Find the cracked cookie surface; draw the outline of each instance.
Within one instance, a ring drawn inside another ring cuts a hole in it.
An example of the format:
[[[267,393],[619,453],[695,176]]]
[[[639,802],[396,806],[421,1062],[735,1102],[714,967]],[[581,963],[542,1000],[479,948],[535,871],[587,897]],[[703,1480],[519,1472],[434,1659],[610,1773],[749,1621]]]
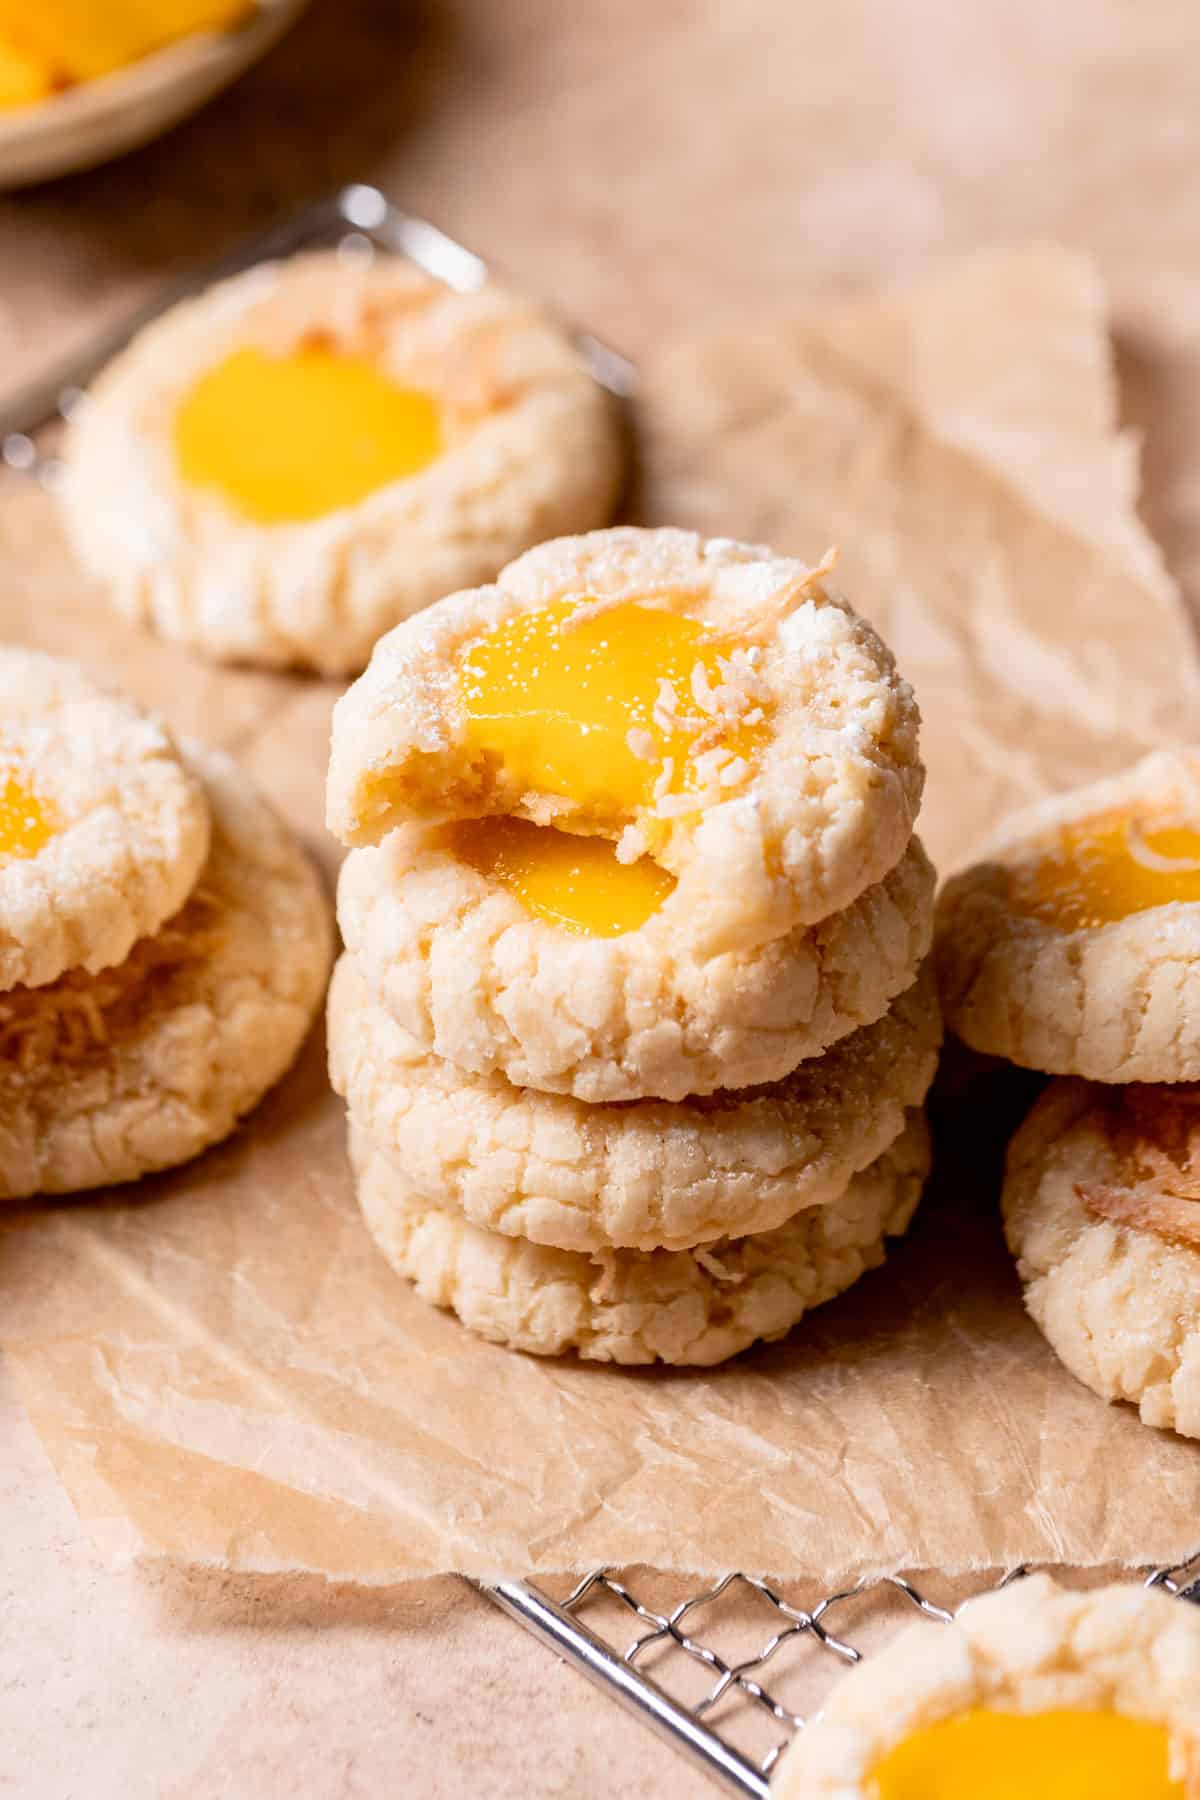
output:
[[[1116,1083],[1189,1081],[1200,1078],[1200,758],[1184,752],[1157,752],[1121,775],[1048,800],[1005,821],[971,866],[946,882],[937,907],[936,958],[946,1024],[973,1048],[1043,1072]]]
[[[922,1114],[912,1113],[900,1137],[833,1200],[805,1211],[770,1232],[689,1251],[613,1252],[599,1259],[489,1232],[413,1194],[395,1158],[352,1129],[351,1146],[361,1205],[368,1227],[387,1260],[427,1301],[455,1312],[463,1323],[492,1342],[544,1356],[574,1352],[583,1359],[626,1364],[715,1365],[759,1341],[781,1338],[810,1310],[849,1288],[862,1274],[884,1262],[887,1241],[907,1229],[929,1168],[929,1137]]]
[[[201,781],[188,769],[164,723],[96,682],[78,664],[12,646],[0,647],[0,989],[47,984],[74,967],[91,972],[122,962],[137,939],[156,930],[183,903],[204,862],[209,843],[209,808]]]
[[[1135,1404],[1145,1423],[1200,1438],[1200,1089],[1190,1085],[1113,1088],[1063,1078],[1052,1083],[1029,1114],[1010,1146],[1003,1200],[1006,1236],[1017,1262],[1028,1310],[1057,1354],[1076,1377],[1107,1400]]]
[[[638,928],[614,937],[582,937],[533,915],[507,887],[466,861],[440,831],[411,826],[392,832],[381,846],[351,852],[340,872],[338,922],[370,990],[425,1051],[474,1074],[501,1074],[513,1083],[597,1103],[651,1096],[667,1100],[777,1080],[848,1033],[879,1018],[897,993],[910,985],[930,946],[935,875],[916,840],[896,867],[845,910],[813,927],[801,927],[760,947],[701,960],[691,953],[674,895]]]
[[[544,537],[604,523],[621,480],[619,431],[613,408],[566,337],[536,305],[493,286],[459,295],[400,260],[380,256],[367,265],[323,251],[253,269],[173,308],[136,337],[99,377],[66,432],[61,496],[69,535],[83,566],[107,588],[119,612],[211,657],[344,674],[362,668],[378,635],[452,589],[491,579],[504,562]],[[394,437],[392,462],[379,450]]]
[[[1131,1581],[1084,1591],[1069,1591],[1038,1573],[965,1603],[949,1627],[916,1622],[839,1682],[818,1718],[794,1739],[771,1778],[771,1793],[779,1800],[890,1800],[897,1795],[937,1796],[978,1792],[982,1758],[1000,1778],[986,1791],[1036,1797],[1086,1792],[1094,1800],[1125,1800],[1134,1791],[1157,1800],[1194,1800],[1200,1793],[1200,1615],[1185,1603]],[[965,1771],[959,1748],[958,1785],[945,1777],[946,1760],[955,1750],[950,1731],[978,1731],[976,1755]],[[1064,1741],[1086,1758],[1095,1781],[1069,1785],[1074,1772]],[[1059,1753],[1053,1762],[1036,1760],[1036,1733],[1043,1723]],[[896,1758],[916,1750],[922,1761],[900,1769]],[[1012,1755],[1006,1774],[994,1767],[997,1755]],[[1102,1733],[1098,1770],[1092,1733]]]
[[[756,946],[843,909],[895,867],[908,848],[922,788],[915,699],[874,630],[826,587],[827,564],[814,569],[764,549],[679,531],[621,528],[543,544],[503,570],[493,586],[450,596],[382,638],[365,673],[335,708],[328,796],[329,827],[350,846],[378,843],[395,827],[504,816],[571,833],[609,838],[623,867],[648,857],[675,884],[671,902],[698,955]]]
[[[330,910],[318,876],[293,837],[227,757],[188,747],[187,759],[207,794],[212,820],[211,848],[195,888],[181,909],[155,934],[140,940],[123,963],[90,976],[71,970],[53,984],[0,993],[0,1199],[66,1193],[121,1182],[183,1162],[224,1137],[290,1066],[320,1004],[333,946]]]
[[[613,1248],[676,1249],[772,1229],[800,1210],[837,1198],[855,1173],[873,1161],[901,1133],[907,1111],[923,1102],[936,1066],[941,1027],[929,967],[878,1022],[858,1031],[778,1083],[676,1102],[640,1101],[594,1107],[567,1097],[517,1089],[499,1076],[470,1076],[422,1052],[370,993],[352,958],[342,958],[331,985],[328,1016],[331,1078],[355,1121],[400,1164],[412,1195],[433,1206],[456,1206],[473,1225],[557,1248],[591,1253]]]

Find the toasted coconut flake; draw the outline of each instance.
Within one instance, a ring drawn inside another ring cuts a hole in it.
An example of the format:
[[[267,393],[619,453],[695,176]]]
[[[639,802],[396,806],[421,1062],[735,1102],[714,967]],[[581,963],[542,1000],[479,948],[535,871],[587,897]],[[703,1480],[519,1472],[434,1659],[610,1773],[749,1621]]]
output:
[[[747,651],[757,648],[773,639],[781,622],[801,603],[810,598],[834,570],[839,559],[839,549],[832,545],[816,565],[809,568],[789,587],[780,591],[767,606],[760,605],[716,634],[720,640]]]
[[[592,1260],[598,1271],[591,1288],[591,1296],[594,1301],[601,1302],[607,1301],[615,1297],[617,1282],[618,1267],[615,1250],[602,1250],[595,1253]]]
[[[1200,1252],[1200,1189],[1191,1196],[1145,1188],[1122,1188],[1103,1185],[1080,1186],[1075,1191],[1090,1215],[1130,1229],[1149,1231],[1166,1243]]]
[[[694,702],[703,713],[710,715],[716,711],[717,703],[716,693],[711,683],[703,662],[698,660],[693,666],[690,678],[691,691]]]
[[[1131,1229],[1150,1231],[1167,1243],[1200,1251],[1200,1089],[1148,1086],[1119,1090],[1109,1103],[1108,1136],[1115,1152],[1130,1171],[1129,1180],[1119,1183],[1079,1184],[1075,1190],[1081,1202],[1091,1215]]]
[[[678,698],[673,682],[666,678],[660,678],[658,692],[652,712],[653,723],[664,735],[689,728],[690,723],[680,714]]]
[[[45,1063],[79,1061],[110,1043],[123,1022],[140,1014],[148,1004],[150,989],[161,987],[185,966],[212,955],[219,931],[214,915],[219,904],[211,894],[197,889],[179,914],[155,935],[138,941],[124,963],[89,976],[85,970],[71,970],[54,982],[39,988],[17,987],[0,996],[0,1064],[14,1064],[24,1074]]]
[[[568,590],[559,596],[560,601],[575,608],[558,625],[559,635],[566,635],[579,629],[585,624],[631,602],[631,594],[621,592],[600,598]]]
[[[688,794],[666,794],[658,804],[657,814],[661,819],[668,820],[693,815],[704,810],[709,801],[702,793]]]
[[[737,1285],[743,1283],[746,1278],[745,1272],[732,1270],[726,1267],[712,1250],[700,1247],[693,1250],[691,1254],[697,1265],[713,1279],[728,1285]]]
[[[668,756],[664,759],[653,790],[653,797],[656,810],[661,811],[662,804],[669,795],[674,778],[675,768],[674,759]]]
[[[1171,857],[1155,850],[1146,843],[1145,828],[1140,820],[1130,818],[1126,823],[1126,846],[1131,859],[1143,867],[1154,872],[1170,874],[1186,874],[1200,872],[1200,857]]]

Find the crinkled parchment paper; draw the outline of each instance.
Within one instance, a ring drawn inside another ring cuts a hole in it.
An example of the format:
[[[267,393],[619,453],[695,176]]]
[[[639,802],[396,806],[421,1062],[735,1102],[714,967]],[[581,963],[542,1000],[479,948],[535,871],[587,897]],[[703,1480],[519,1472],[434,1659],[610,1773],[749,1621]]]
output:
[[[93,1202],[11,1209],[0,1223],[0,1333],[28,1410],[83,1519],[111,1554],[164,1554],[246,1570],[300,1569],[374,1582],[452,1568],[481,1574],[562,1570],[611,1560],[703,1572],[731,1565],[830,1579],[896,1565],[959,1569],[1039,1557],[1087,1563],[1171,1557],[1191,1548],[1200,1518],[1200,1448],[1151,1431],[1073,1383],[1026,1320],[995,1220],[995,1115],[974,1084],[949,1084],[940,1174],[912,1233],[887,1266],[779,1344],[713,1373],[624,1372],[524,1359],[483,1344],[412,1297],[375,1254],[354,1212],[339,1116],[314,1042],[296,1072],[231,1142],[187,1170]],[[1061,251],[1034,249],[988,259],[919,290],[677,345],[650,371],[644,412],[645,515],[814,556],[840,542],[842,586],[885,630],[923,701],[929,782],[923,832],[946,867],[1010,804],[1124,763],[1155,743],[1190,733],[1200,700],[1189,630],[1155,549],[1135,522],[1135,448],[1117,436],[1102,297],[1087,267]],[[15,483],[0,500],[0,633],[78,654],[162,707],[178,725],[229,745],[328,861],[319,839],[330,688],[301,681],[211,670],[113,623],[72,574],[44,498]]]

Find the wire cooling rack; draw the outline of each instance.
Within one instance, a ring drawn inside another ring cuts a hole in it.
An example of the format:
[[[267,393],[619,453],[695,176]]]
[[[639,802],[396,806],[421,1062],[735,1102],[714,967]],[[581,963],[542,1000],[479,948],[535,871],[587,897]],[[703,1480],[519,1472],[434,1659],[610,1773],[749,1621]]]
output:
[[[731,1572],[707,1588],[687,1593],[663,1612],[638,1595],[654,1577],[597,1569],[587,1575],[559,1600],[527,1580],[476,1585],[478,1590],[731,1793],[766,1800],[774,1763],[835,1681],[910,1617],[945,1626],[953,1617],[953,1607],[932,1597],[937,1578],[922,1576],[920,1584],[899,1575],[870,1580],[803,1602],[786,1598],[779,1586],[744,1572]],[[1200,1603],[1199,1551],[1182,1563],[1142,1571],[1141,1580],[1182,1600]],[[1024,1566],[996,1579],[980,1580],[968,1592],[1004,1585],[1028,1572]],[[968,1596],[960,1583],[955,1606]]]
[[[794,1734],[819,1707],[824,1691],[908,1616],[944,1626],[967,1593],[935,1599],[936,1577],[922,1576],[920,1585],[900,1575],[865,1581],[831,1594],[788,1598],[777,1585],[745,1572],[731,1572],[709,1587],[663,1601],[657,1591],[664,1581],[647,1570],[634,1573],[596,1569],[559,1598],[526,1580],[471,1585],[732,1794],[767,1800],[771,1771]],[[485,260],[432,224],[395,206],[377,187],[357,182],[297,210],[166,288],[79,354],[0,401],[0,464],[52,487],[60,465],[38,434],[70,419],[91,379],[135,334],[170,306],[261,262],[313,247],[333,248],[348,259],[398,253],[457,291],[472,291],[493,274]],[[588,332],[576,331],[574,338],[594,377],[622,403],[636,392],[637,370],[627,359]],[[1184,1600],[1200,1603],[1200,1550],[1181,1564],[1144,1571],[1142,1579]]]

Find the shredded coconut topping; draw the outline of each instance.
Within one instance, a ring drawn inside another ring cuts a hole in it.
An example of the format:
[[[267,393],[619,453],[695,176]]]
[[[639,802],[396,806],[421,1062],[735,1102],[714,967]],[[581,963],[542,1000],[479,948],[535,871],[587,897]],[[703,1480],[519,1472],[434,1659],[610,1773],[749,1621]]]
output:
[[[561,635],[566,635],[577,630],[587,623],[631,602],[642,603],[644,597],[628,592],[619,592],[598,598],[568,590],[556,596],[559,600],[575,608],[557,626]]]
[[[595,1302],[605,1302],[615,1297],[617,1285],[618,1267],[615,1251],[610,1250],[602,1250],[595,1253],[592,1260],[598,1271],[591,1289],[591,1296]]]
[[[18,987],[0,995],[0,1064],[13,1063],[22,1074],[46,1062],[78,1061],[109,1043],[122,1020],[143,1013],[151,986],[160,986],[183,968],[212,954],[218,931],[215,917],[219,904],[214,895],[197,889],[179,914],[155,935],[138,941],[124,963],[92,974],[74,969],[43,988]]]
[[[696,728],[693,722],[680,715],[678,698],[674,685],[669,679],[663,678],[659,682],[658,692],[652,713],[653,722],[660,731],[667,734]]]
[[[816,565],[806,570],[794,584],[777,592],[767,604],[759,604],[743,618],[726,627],[719,635],[726,640],[748,650],[757,649],[774,638],[782,621],[802,602],[812,597],[815,591],[821,588],[826,577],[833,572],[839,559],[839,549],[831,545]]]
[[[727,1285],[738,1285],[746,1280],[745,1272],[732,1270],[726,1267],[712,1251],[701,1248],[694,1249],[691,1253],[693,1260],[702,1270],[715,1280]]]
[[[1130,1167],[1129,1180],[1119,1183],[1077,1184],[1076,1193],[1089,1214],[1124,1227],[1150,1231],[1168,1243],[1200,1252],[1200,1094],[1148,1086],[1119,1090],[1109,1103],[1108,1136],[1113,1148]]]
[[[674,759],[668,756],[664,758],[660,772],[656,780],[653,793],[656,809],[661,811],[663,803],[669,796],[674,777],[675,767]]]
[[[644,831],[640,825],[631,823],[625,826],[616,842],[615,855],[618,864],[627,865],[635,863],[644,855],[648,853],[650,847]]]
[[[704,713],[711,716],[717,708],[717,699],[706,669],[701,661],[697,661],[692,668],[690,679],[690,686],[693,699],[698,708]]]
[[[1144,824],[1139,820],[1131,817],[1126,823],[1125,833],[1127,851],[1132,860],[1150,871],[1169,874],[1184,874],[1200,872],[1200,857],[1172,857],[1155,850],[1146,842]]]

